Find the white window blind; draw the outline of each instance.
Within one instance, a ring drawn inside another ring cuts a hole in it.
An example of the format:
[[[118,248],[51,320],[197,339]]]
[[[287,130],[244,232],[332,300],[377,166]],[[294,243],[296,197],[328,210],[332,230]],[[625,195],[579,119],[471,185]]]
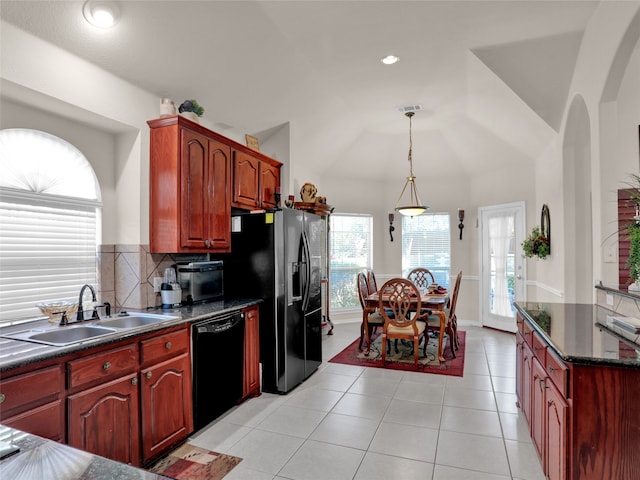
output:
[[[331,308],[346,309],[360,307],[357,291],[356,278],[357,273],[364,269],[372,267],[372,215],[342,214],[332,214],[330,218],[330,303]]]
[[[429,269],[433,274],[437,283],[448,288],[450,275],[450,215],[446,213],[436,213],[412,217],[402,217],[402,269],[404,277],[414,268],[421,267]]]
[[[7,324],[42,316],[35,304],[41,301],[62,299],[77,300],[79,289],[84,283],[96,284],[96,202],[80,202],[75,199],[69,199],[65,202],[52,196],[22,193],[10,193],[2,188],[0,197],[0,323]]]
[[[48,133],[29,129],[0,129],[0,244],[0,326],[28,321],[43,317],[35,303],[50,300],[77,300],[82,284],[96,284],[96,247],[99,236],[100,192],[96,176],[89,162],[79,150],[64,140]]]

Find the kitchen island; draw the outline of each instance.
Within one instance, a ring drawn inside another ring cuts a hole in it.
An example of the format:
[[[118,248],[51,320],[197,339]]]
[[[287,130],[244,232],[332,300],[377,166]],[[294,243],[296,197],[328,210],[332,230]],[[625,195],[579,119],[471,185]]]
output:
[[[618,314],[599,305],[525,302],[517,302],[515,306],[518,313],[516,380],[516,390],[519,408],[528,424],[531,436],[548,479],[613,479],[628,480],[640,478],[640,417],[636,410],[640,396],[640,346],[637,335],[618,327],[613,320]]]

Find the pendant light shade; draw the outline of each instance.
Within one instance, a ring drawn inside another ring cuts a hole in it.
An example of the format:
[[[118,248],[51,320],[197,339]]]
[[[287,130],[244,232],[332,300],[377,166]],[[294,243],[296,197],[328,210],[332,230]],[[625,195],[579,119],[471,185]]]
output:
[[[396,203],[395,210],[402,215],[412,217],[425,214],[429,207],[422,204],[417,190],[416,181],[415,183],[416,178],[413,174],[412,155],[411,119],[415,112],[406,112],[405,114],[409,119],[409,149],[408,156],[410,171],[410,173],[398,199]],[[404,195],[408,190],[408,203],[402,203]]]

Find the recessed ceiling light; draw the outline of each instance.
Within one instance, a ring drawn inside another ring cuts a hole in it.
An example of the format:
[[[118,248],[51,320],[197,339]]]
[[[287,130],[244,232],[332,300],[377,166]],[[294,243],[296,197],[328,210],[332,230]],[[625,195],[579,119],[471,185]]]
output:
[[[387,65],[391,65],[396,63],[399,61],[399,57],[392,55],[386,55],[388,56],[382,58],[381,61],[383,63]]]
[[[107,0],[87,0],[83,6],[83,14],[86,20],[93,26],[104,29],[110,28],[116,24],[119,18],[119,10],[118,6],[115,2]]]

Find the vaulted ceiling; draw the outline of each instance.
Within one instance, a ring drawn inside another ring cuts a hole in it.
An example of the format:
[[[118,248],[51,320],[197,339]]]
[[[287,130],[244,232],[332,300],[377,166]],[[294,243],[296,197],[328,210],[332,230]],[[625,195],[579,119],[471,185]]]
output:
[[[532,162],[544,149],[559,129],[583,31],[598,2],[590,1],[236,1],[118,1],[122,17],[114,28],[100,32],[84,22],[81,1],[1,0],[0,15],[5,21],[63,48],[161,97],[170,97],[177,102],[194,97],[204,106],[206,120],[223,135],[230,127],[264,138],[277,127],[287,123],[291,126],[292,157],[320,175],[337,168],[343,176],[377,180],[407,176],[408,121],[397,108],[406,105],[422,105],[413,119],[413,154],[415,175],[446,176],[471,175]],[[400,57],[399,64],[384,66],[379,60],[390,53]]]

